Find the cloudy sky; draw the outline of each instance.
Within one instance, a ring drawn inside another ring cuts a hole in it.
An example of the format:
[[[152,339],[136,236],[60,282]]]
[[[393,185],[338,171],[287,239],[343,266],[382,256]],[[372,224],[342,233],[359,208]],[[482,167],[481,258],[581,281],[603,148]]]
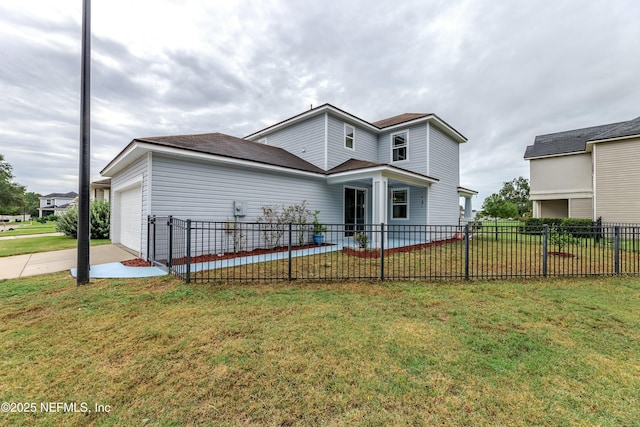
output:
[[[470,139],[461,149],[461,185],[480,191],[473,207],[479,208],[483,199],[517,176],[528,176],[528,164],[523,159],[524,151],[536,135],[626,120],[640,116],[640,2],[636,0],[442,0],[370,1],[230,0],[92,0],[92,105],[91,162],[92,179],[99,179],[99,172],[132,138],[173,134],[219,132],[241,137],[315,106],[328,102],[370,122],[405,112],[436,113]],[[0,0],[0,152],[13,167],[16,181],[41,194],[77,190],[82,0]]]

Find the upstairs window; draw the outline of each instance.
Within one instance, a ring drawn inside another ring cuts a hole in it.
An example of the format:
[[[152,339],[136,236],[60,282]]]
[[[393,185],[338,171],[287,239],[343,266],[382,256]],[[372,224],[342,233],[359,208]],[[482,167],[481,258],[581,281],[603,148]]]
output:
[[[354,144],[355,130],[353,126],[346,124],[344,126],[344,144],[345,148],[353,150],[354,148]]]
[[[52,204],[52,200],[50,199],[46,199],[46,204],[47,206],[51,206]]]
[[[408,131],[405,131],[397,133],[391,135],[392,157],[392,161],[395,162],[407,160],[408,136]]]
[[[392,190],[392,219],[408,219],[408,189],[402,189]]]

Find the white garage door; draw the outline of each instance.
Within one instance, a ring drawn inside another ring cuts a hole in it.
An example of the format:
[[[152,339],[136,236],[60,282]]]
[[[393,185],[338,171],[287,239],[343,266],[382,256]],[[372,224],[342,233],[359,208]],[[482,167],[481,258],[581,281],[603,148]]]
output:
[[[120,237],[119,242],[124,246],[138,252],[140,251],[141,241],[141,186],[136,187],[120,192],[119,220],[120,219]]]

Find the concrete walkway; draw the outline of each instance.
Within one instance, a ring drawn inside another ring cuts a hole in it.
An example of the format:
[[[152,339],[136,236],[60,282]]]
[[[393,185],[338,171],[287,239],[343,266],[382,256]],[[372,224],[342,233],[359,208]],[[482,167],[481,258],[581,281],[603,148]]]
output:
[[[51,236],[63,236],[64,234],[60,232],[56,232],[52,233],[32,234],[24,235],[8,236],[4,236],[0,237],[0,240],[9,240],[16,239],[33,238]]]
[[[23,277],[69,270],[76,267],[77,261],[77,253],[76,249],[70,249],[56,251],[6,257],[0,257],[0,280]],[[94,246],[90,248],[90,261],[91,265],[113,263],[136,258],[135,256],[117,246],[112,245],[104,245]]]

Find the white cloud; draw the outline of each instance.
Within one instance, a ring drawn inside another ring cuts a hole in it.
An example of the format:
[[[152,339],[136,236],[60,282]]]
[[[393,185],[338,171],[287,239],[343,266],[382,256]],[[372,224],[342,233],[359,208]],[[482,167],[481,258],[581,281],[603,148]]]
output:
[[[639,115],[637,105],[640,89],[636,83],[640,62],[637,45],[640,33],[635,17],[640,16],[640,3],[630,0],[612,2],[550,1],[377,1],[330,1],[320,2],[248,1],[94,0],[92,4],[93,60],[92,83],[92,177],[134,137],[181,133],[220,132],[242,136],[308,109],[310,104],[331,103],[370,122],[404,112],[434,112],[470,139],[461,149],[461,184],[480,191],[478,202],[509,180],[529,172],[522,153],[538,134],[631,119]],[[81,2],[66,0],[31,0],[0,4],[0,94],[0,151],[13,166],[17,181],[40,193],[75,189],[78,145]]]

